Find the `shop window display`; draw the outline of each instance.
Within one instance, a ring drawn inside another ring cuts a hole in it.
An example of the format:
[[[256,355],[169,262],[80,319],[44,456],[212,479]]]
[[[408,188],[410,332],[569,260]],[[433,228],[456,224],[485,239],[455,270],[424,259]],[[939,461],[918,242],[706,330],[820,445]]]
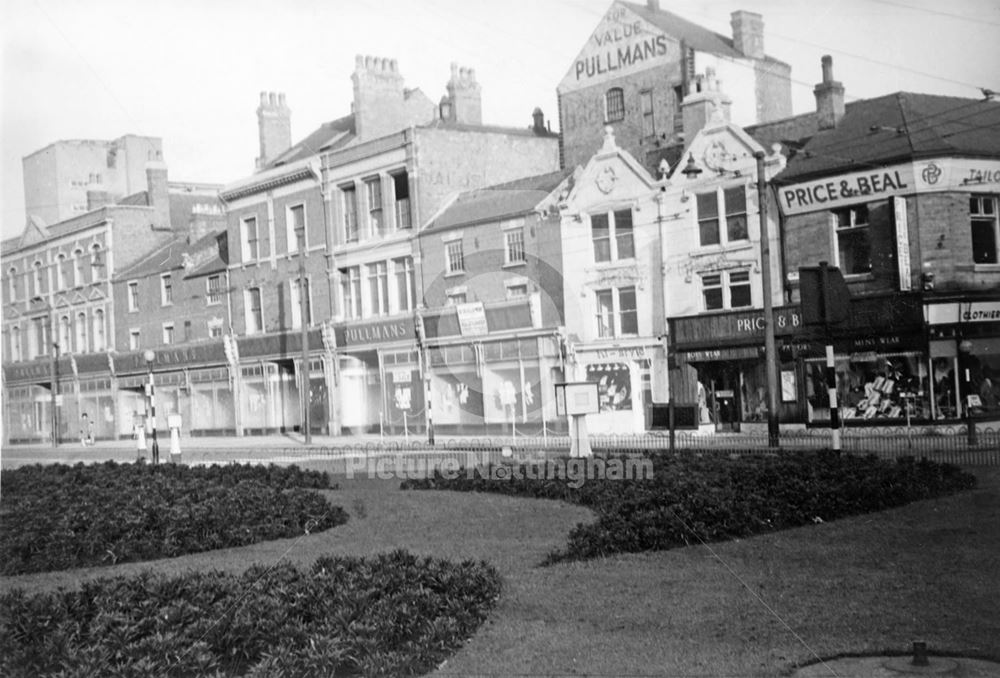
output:
[[[906,419],[908,405],[911,419],[929,418],[926,360],[918,353],[878,354],[871,353],[836,358],[836,366],[838,402],[842,416],[849,423],[856,422]],[[810,420],[829,420],[829,400],[825,375],[825,359],[807,360]]]

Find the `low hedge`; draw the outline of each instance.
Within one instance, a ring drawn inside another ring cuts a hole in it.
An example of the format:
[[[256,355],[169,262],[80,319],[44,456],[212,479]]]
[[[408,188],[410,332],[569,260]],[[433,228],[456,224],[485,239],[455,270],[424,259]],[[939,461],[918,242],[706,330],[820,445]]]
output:
[[[0,596],[0,674],[9,678],[49,676],[68,678],[98,676],[145,677],[152,676],[244,676],[252,678],[415,675],[431,671],[473,634],[496,603],[502,586],[497,571],[484,561],[455,563],[397,552],[371,558],[321,557],[309,570],[300,570],[284,561],[272,567],[254,566],[241,575],[210,572],[168,577],[147,572],[137,576],[106,578],[84,583],[80,590],[28,595],[18,589]]]
[[[96,465],[64,465],[32,466],[2,471],[0,506],[0,574],[9,575],[154,559],[260,542],[328,529],[347,521],[346,513],[309,488],[330,487],[329,475],[290,467],[239,465],[200,467],[108,463]]]
[[[595,479],[583,481],[553,477],[552,468],[540,465],[499,474],[493,469],[453,474],[436,473],[430,478],[404,481],[403,488],[491,492],[561,500],[588,506],[598,514],[596,522],[579,524],[571,531],[566,549],[550,554],[547,562],[598,557],[615,553],[667,549],[694,543],[727,540],[880,510],[975,487],[975,478],[955,466],[908,458],[891,463],[876,458],[844,455],[826,451],[736,455],[686,452],[653,454],[650,458],[653,471],[651,479]]]

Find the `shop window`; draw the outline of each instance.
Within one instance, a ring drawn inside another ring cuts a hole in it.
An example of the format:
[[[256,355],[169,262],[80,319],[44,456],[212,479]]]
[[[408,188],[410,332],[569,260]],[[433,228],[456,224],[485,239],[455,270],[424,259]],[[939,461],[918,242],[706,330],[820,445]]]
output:
[[[638,335],[638,316],[636,304],[636,292],[633,286],[595,291],[595,299],[597,334],[598,338],[609,338]]]
[[[172,278],[171,274],[162,274],[160,279],[161,305],[165,306],[173,304],[173,295]]]
[[[222,301],[223,292],[222,287],[222,275],[214,275],[207,278],[207,301],[208,305],[213,305],[220,304]]]
[[[848,422],[875,421],[888,419],[905,420],[908,407],[911,419],[924,419],[930,416],[928,396],[929,390],[926,359],[919,353],[890,353],[860,352],[846,356],[837,356],[835,364],[838,404],[842,418]],[[811,359],[806,362],[807,372],[807,397],[810,421],[830,420],[829,398],[826,380],[826,364],[824,359]]]
[[[742,308],[752,306],[752,298],[749,271],[745,269],[706,274],[702,274],[702,283],[703,297],[706,311]]]
[[[739,186],[697,194],[697,206],[700,242],[701,246],[722,245],[749,240],[747,215],[746,194],[744,186]],[[725,228],[721,228],[723,222],[719,215],[724,215]]]
[[[609,412],[631,410],[632,404],[631,371],[629,365],[622,363],[600,363],[587,365],[586,370],[587,381],[598,383],[599,412]]]
[[[352,185],[341,186],[343,217],[343,222],[345,238],[345,242],[349,243],[358,242],[359,238],[359,232],[357,214],[357,195],[356,188]]]
[[[128,295],[128,310],[131,312],[135,312],[139,310],[139,294],[138,281],[131,281],[127,283]]]
[[[977,264],[995,264],[1000,263],[1000,223],[998,219],[997,198],[983,195],[972,195],[970,201],[971,235],[972,239],[973,261]]]
[[[838,259],[838,265],[842,273],[846,275],[856,275],[870,273],[872,266],[869,215],[867,206],[861,205],[848,208],[844,208],[833,212]]]
[[[256,217],[249,217],[241,220],[241,242],[243,261],[253,261],[258,259],[260,254],[259,243],[258,225]]]
[[[263,332],[262,303],[260,287],[253,287],[245,290],[246,328],[248,334],[255,334]]]
[[[385,231],[385,220],[383,215],[382,198],[382,184],[380,176],[365,180],[365,184],[370,232],[372,236],[377,235],[384,235]]]
[[[645,138],[650,138],[655,136],[653,96],[652,90],[644,90],[640,92],[640,106],[642,118],[642,136]]]
[[[633,222],[631,209],[626,209],[603,213],[591,214],[590,216],[595,262],[607,262],[635,258]]]
[[[505,247],[505,264],[509,265],[513,264],[524,263],[526,259],[524,244],[524,235],[523,228],[517,228],[504,231]]]
[[[390,314],[387,263],[383,261],[367,265],[367,272],[369,287],[369,302],[370,314],[377,316]]]
[[[299,251],[299,238],[303,238],[303,247],[308,248],[304,205],[300,204],[288,208],[286,216],[286,233],[288,246],[287,251],[290,253]]]
[[[416,301],[415,278],[412,257],[405,257],[392,260],[393,264],[397,304],[396,310],[400,312],[412,310],[416,307]]]
[[[357,319],[362,317],[361,287],[360,270],[360,266],[355,266],[341,270],[341,298],[343,313],[345,319]]]
[[[455,274],[464,272],[464,257],[463,244],[461,240],[450,242],[446,245],[447,274]]]
[[[610,88],[605,95],[605,102],[606,114],[605,118],[607,122],[614,122],[624,120],[625,114],[624,93],[622,88]]]

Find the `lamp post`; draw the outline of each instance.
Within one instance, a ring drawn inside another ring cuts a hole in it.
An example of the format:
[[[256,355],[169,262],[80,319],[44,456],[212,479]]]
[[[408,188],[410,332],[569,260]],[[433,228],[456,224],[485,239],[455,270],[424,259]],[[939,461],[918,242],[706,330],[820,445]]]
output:
[[[309,340],[308,336],[306,262],[305,232],[304,225],[296,229],[296,235],[299,251],[299,266],[298,270],[299,282],[299,295],[301,338],[301,357],[302,425],[305,445],[310,445],[312,441],[310,415],[310,397]]]
[[[971,361],[972,341],[965,339],[959,343],[958,347],[960,355],[960,367],[963,372],[964,393],[965,392],[963,405],[965,409],[965,415],[967,426],[967,438],[968,444],[971,448],[977,444],[977,433],[971,410],[972,383],[971,376]]]
[[[762,150],[755,152],[757,178],[756,187],[758,198],[759,224],[760,228],[762,280],[765,332],[765,364],[768,400],[767,421],[769,447],[778,447],[780,440],[778,417],[777,374],[777,359],[775,341],[770,260],[770,245],[768,232],[766,211],[767,201],[765,170],[765,154]]]
[[[159,448],[157,435],[154,382],[152,366],[155,358],[155,352],[148,348],[144,353],[144,357],[147,365],[148,382],[147,386],[150,408],[152,443],[152,460],[153,464],[159,464]]]

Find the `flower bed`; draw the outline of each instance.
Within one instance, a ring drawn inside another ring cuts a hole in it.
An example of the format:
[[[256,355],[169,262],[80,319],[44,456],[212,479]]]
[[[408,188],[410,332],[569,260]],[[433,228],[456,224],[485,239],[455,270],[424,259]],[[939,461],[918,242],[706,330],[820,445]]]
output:
[[[3,471],[0,480],[3,490],[0,500],[0,574],[9,575],[161,558],[249,544],[328,529],[345,522],[348,514],[309,488],[330,487],[329,475],[290,467],[238,465],[203,467],[104,463],[99,465],[66,465],[33,466]]]
[[[168,577],[147,572],[137,576],[100,579],[83,584],[80,590],[28,595],[17,589],[0,597],[0,674],[11,678],[49,676],[224,676],[271,677],[386,676],[415,675],[430,671],[454,651],[478,628],[499,597],[501,585],[497,571],[484,562],[455,563],[397,552],[368,559],[323,557],[305,572],[285,562],[272,567],[254,566],[240,576],[211,572]]]
[[[597,557],[615,553],[666,549],[695,543],[726,540],[879,510],[975,487],[975,478],[952,465],[906,459],[891,464],[873,457],[839,455],[823,450],[779,454],[722,455],[707,453],[654,454],[652,479],[590,480],[575,488],[569,480],[547,477],[543,466],[535,466],[531,471],[507,474],[462,472],[403,482],[403,488],[493,492],[562,500],[587,506],[598,514],[595,522],[578,524],[570,533],[567,548],[549,556],[549,562]]]

